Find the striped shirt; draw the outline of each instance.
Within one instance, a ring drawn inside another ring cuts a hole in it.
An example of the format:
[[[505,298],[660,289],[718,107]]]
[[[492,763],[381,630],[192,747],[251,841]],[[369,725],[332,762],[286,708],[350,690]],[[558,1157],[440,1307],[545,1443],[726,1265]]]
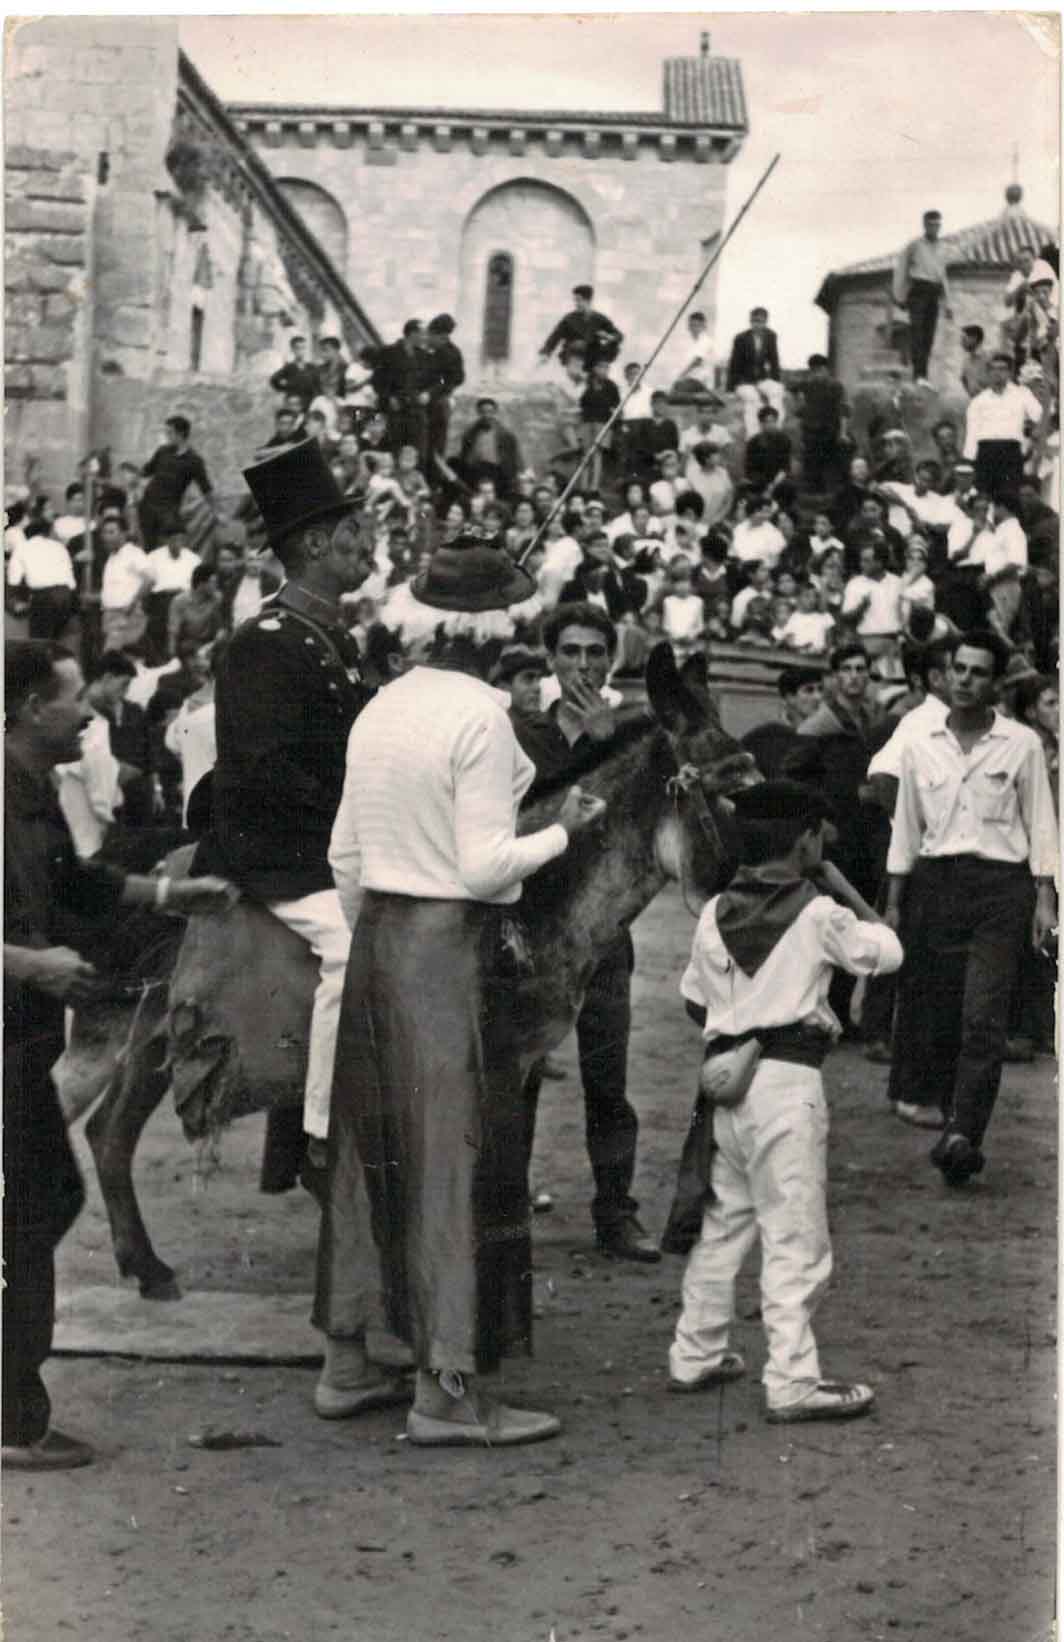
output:
[[[535,774],[534,765],[518,746],[507,712],[507,695],[464,673],[417,667],[379,692],[355,721],[348,742],[345,785],[330,842],[329,861],[345,913],[356,918],[361,888],[431,899],[453,899],[505,904],[519,900],[522,880],[568,847],[568,834],[558,823],[520,838],[514,836],[518,807]]]

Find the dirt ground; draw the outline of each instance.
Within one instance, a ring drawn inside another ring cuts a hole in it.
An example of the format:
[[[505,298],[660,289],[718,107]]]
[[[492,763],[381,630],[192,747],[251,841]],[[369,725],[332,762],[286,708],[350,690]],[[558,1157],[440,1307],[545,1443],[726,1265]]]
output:
[[[1051,1062],[1008,1069],[988,1147],[988,1172],[965,1193],[948,1195],[926,1160],[929,1137],[898,1124],[884,1102],[885,1072],[842,1048],[826,1069],[833,1119],[830,1198],[837,1270],[817,1328],[826,1372],[873,1381],[879,1409],[855,1424],[776,1428],[762,1421],[758,1375],[764,1357],[754,1269],[744,1276],[736,1341],[751,1367],[745,1382],[699,1398],[666,1395],[666,1355],[683,1267],[627,1268],[600,1260],[591,1246],[581,1104],[571,1043],[564,1048],[568,1080],[545,1086],[535,1179],[556,1194],[556,1212],[536,1220],[537,1357],[505,1372],[508,1399],[557,1410],[566,1427],[559,1441],[510,1452],[417,1451],[401,1439],[402,1413],[382,1412],[348,1424],[323,1424],[312,1413],[313,1369],[160,1364],[119,1358],[54,1360],[47,1371],[59,1425],[99,1444],[95,1467],[46,1479],[5,1478],[5,1633],[10,1642],[279,1642],[589,1642],[600,1637],[658,1642],[764,1642],[781,1637],[836,1642],[921,1635],[929,1642],[1043,1642],[1051,1633],[1054,1555],[1056,1102]],[[170,1112],[152,1122],[139,1160],[142,1198],[159,1253],[178,1266],[185,1288],[305,1293],[312,1284],[317,1214],[304,1193],[269,1199],[256,1192],[262,1121],[244,1121],[224,1138],[220,1168],[204,1183]],[[676,992],[692,922],[676,896],[662,896],[637,925],[638,977],[629,1082],[642,1125],[637,1187],[649,1229],[662,1228],[699,1053]],[[114,1273],[95,1183],[88,1208],[61,1254],[65,1275],[100,1284]],[[199,1452],[186,1439],[205,1425],[262,1430],[281,1446],[233,1452]]]

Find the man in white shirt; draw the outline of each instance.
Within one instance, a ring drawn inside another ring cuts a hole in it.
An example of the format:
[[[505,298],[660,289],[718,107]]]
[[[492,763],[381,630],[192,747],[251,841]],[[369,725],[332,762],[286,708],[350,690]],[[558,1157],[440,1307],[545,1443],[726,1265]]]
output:
[[[701,311],[694,311],[687,316],[684,327],[670,345],[671,364],[675,377],[670,396],[687,400],[714,392],[715,361],[713,345],[708,330],[705,314]]]
[[[32,523],[21,545],[14,547],[7,565],[7,582],[13,588],[25,587],[29,595],[28,636],[33,639],[59,639],[73,614],[76,581],[71,557],[65,545],[47,533],[44,524]]]
[[[855,623],[858,636],[871,654],[879,654],[889,641],[895,640],[902,627],[901,595],[902,591],[902,578],[887,570],[887,550],[884,542],[874,541],[863,544],[860,549],[859,574],[850,578],[846,585],[841,614]]]
[[[946,1127],[930,1158],[950,1186],[962,1185],[985,1166],[981,1144],[992,1115],[1004,1057],[1011,992],[1024,941],[1041,950],[1056,922],[1057,825],[1043,747],[1033,730],[994,713],[995,690],[1007,667],[1009,647],[997,633],[974,629],[958,640],[949,671],[950,710],[943,724],[903,749],[889,858],[887,919],[896,930],[903,922],[907,964],[900,988],[892,1091],[897,1099],[940,1106]]]
[[[714,420],[714,404],[700,404],[695,411],[695,423],[681,433],[679,446],[681,457],[686,459],[697,446],[704,443],[710,444],[723,451],[732,443],[730,431],[721,423]]]
[[[786,539],[771,519],[772,505],[762,497],[751,502],[749,516],[735,526],[729,556],[741,563],[756,561],[766,564],[773,571],[786,545]]]
[[[76,536],[82,534],[86,527],[84,508],[84,486],[78,482],[74,482],[67,486],[65,493],[66,512],[55,519],[51,534],[65,546]]]
[[[977,488],[996,499],[1002,492],[1017,491],[1023,472],[1023,458],[1028,427],[1040,423],[1043,408],[1031,390],[1010,380],[1012,365],[1008,354],[998,352],[989,361],[990,385],[971,400],[967,410],[964,455],[975,462],[975,481]]]
[[[147,554],[147,562],[152,578],[151,588],[146,598],[147,630],[146,634],[148,659],[155,664],[163,663],[168,654],[168,619],[170,606],[175,596],[190,591],[192,574],[200,562],[200,556],[189,548],[184,533],[175,530],[169,533],[168,541]]]
[[[122,650],[135,643],[143,636],[146,626],[143,600],[152,583],[152,574],[145,550],[131,541],[125,540],[122,519],[107,515],[99,526],[100,541],[107,555],[101,581],[101,616],[104,644],[107,649]]]
[[[80,756],[77,762],[56,766],[59,803],[71,833],[78,855],[83,859],[90,859],[98,853],[114,820],[116,810],[123,803],[119,762],[111,752],[108,723],[100,714],[95,713],[82,735]]]

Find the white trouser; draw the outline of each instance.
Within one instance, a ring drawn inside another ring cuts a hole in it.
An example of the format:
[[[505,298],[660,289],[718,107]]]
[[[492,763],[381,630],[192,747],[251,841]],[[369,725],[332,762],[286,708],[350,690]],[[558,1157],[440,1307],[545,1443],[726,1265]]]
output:
[[[784,391],[782,383],[766,377],[756,384],[742,384],[737,387],[736,392],[743,406],[745,432],[748,439],[760,432],[759,412],[767,405],[776,411],[782,422],[784,403]]]
[[[271,912],[310,946],[320,962],[320,979],[315,993],[310,1029],[304,1104],[304,1130],[312,1136],[325,1139],[328,1132],[334,1062],[343,988],[351,936],[336,889],[328,889],[295,900],[269,903]]]
[[[761,1299],[769,1354],[762,1377],[769,1405],[778,1407],[797,1402],[821,1379],[812,1318],[831,1274],[832,1258],[826,1208],[826,1162],[828,1115],[819,1070],[766,1059],[761,1063],[745,1099],[735,1108],[714,1111],[714,1135],[718,1149],[711,1165],[714,1201],[705,1211],[700,1240],[690,1254],[683,1279],[683,1308],[669,1356],[670,1372],[675,1379],[691,1381],[721,1361],[728,1344],[736,1280],[743,1261],[760,1232],[762,1254]]]

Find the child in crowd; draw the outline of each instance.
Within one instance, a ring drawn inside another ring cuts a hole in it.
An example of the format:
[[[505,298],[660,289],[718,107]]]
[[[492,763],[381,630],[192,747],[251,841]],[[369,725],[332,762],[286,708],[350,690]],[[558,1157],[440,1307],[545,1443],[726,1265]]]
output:
[[[844,556],[844,545],[834,532],[830,516],[824,512],[818,512],[814,518],[813,528],[808,539],[810,552],[809,569],[814,575],[822,568],[824,556],[832,551]]]
[[[736,1104],[716,1105],[705,1095],[714,1144],[700,1233],[684,1272],[682,1311],[669,1354],[669,1390],[694,1394],[736,1380],[746,1371],[742,1355],[729,1348],[738,1273],[756,1238],[761,1241],[761,1311],[769,1348],[763,1374],[766,1418],[775,1423],[847,1418],[866,1412],[875,1400],[869,1385],[823,1380],[811,1321],[831,1275],[832,1255],[826,1206],[828,1114],[819,1066],[841,1027],[826,999],[834,968],[865,977],[897,971],[904,955],[897,937],[831,863],[822,860],[829,808],[813,790],[788,781],[770,781],[733,795],[744,862],[723,894],[712,897],[702,912],[681,989],[689,1012],[701,1025],[707,1060],[756,1040],[761,1050],[751,1082]]]
[[[773,618],[771,597],[758,593],[747,604],[743,613],[742,624],[738,634],[738,642],[743,645],[762,646],[772,646],[774,642],[773,637]]]
[[[796,607],[785,624],[778,640],[782,647],[809,654],[824,654],[828,649],[835,624],[834,616],[820,609],[819,593],[815,583],[811,580],[799,585]]]
[[[714,638],[729,643],[734,637],[730,619],[731,599],[727,594],[717,594],[712,600],[706,623],[705,634],[707,638]]]
[[[703,635],[705,626],[705,614],[703,602],[692,589],[690,562],[684,556],[678,556],[669,563],[669,578],[670,590],[664,597],[662,603],[662,625],[665,636],[670,640],[677,662],[681,662],[696,650]]]
[[[922,605],[933,611],[935,603],[935,591],[933,583],[927,572],[929,553],[926,539],[915,532],[910,536],[906,549],[900,603],[903,626],[907,624],[914,605]]]
[[[773,619],[772,634],[773,642],[779,645],[788,622],[795,609],[795,601],[777,592],[772,601],[772,615]]]

